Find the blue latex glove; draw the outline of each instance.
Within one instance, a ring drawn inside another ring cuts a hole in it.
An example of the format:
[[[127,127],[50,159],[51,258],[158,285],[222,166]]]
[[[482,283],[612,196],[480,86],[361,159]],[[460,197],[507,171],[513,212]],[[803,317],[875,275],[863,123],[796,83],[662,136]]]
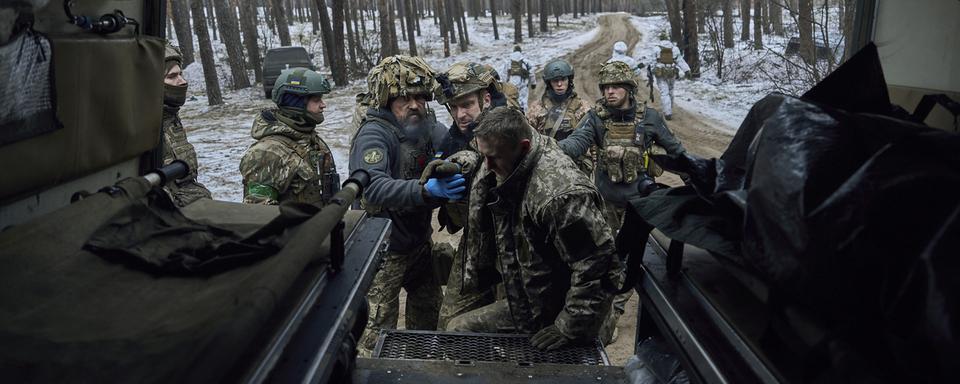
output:
[[[429,195],[436,198],[443,198],[451,200],[459,200],[463,198],[466,189],[465,185],[466,181],[460,173],[441,179],[434,178],[430,178],[424,186]]]

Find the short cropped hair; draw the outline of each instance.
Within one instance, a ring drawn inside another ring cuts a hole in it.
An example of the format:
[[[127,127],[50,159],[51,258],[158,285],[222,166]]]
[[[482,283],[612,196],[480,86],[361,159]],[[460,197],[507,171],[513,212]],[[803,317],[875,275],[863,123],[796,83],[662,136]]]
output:
[[[495,141],[506,144],[517,144],[524,139],[532,139],[533,133],[533,129],[528,123],[523,113],[516,109],[504,106],[500,106],[484,112],[480,117],[478,125],[474,130],[474,136],[481,139]]]

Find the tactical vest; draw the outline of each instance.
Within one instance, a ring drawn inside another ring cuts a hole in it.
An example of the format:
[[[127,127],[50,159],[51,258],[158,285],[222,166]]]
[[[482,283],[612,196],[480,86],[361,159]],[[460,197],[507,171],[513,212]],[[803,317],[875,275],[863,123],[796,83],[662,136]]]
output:
[[[612,183],[632,183],[645,173],[651,177],[659,176],[663,172],[650,158],[649,150],[646,146],[646,138],[642,124],[646,116],[645,107],[637,111],[634,121],[620,122],[609,119],[603,119],[604,133],[603,143],[598,155],[598,167],[602,167]]]
[[[278,202],[292,201],[312,204],[325,201],[330,198],[338,186],[331,185],[335,183],[336,170],[331,152],[326,143],[318,137],[314,136],[317,141],[308,147],[301,144],[289,137],[281,135],[271,135],[263,138],[263,140],[270,140],[281,144],[294,151],[300,160],[295,164],[291,179],[286,189],[279,192]]]
[[[573,124],[575,123],[574,118],[575,108],[579,107],[579,102],[575,102],[572,97],[567,97],[562,103],[548,107],[545,99],[543,103],[546,113],[544,120],[543,133],[558,140],[562,140],[571,134],[574,128]]]
[[[196,179],[198,172],[198,159],[194,146],[189,143],[184,129],[179,118],[175,115],[164,117],[163,124],[164,145],[163,152],[163,162],[165,165],[177,160],[181,160],[187,163],[190,169],[188,175],[175,181],[178,185]]]
[[[524,79],[529,78],[530,73],[522,61],[511,60],[510,67],[508,71],[508,76],[518,76]]]
[[[411,140],[400,140],[400,149],[398,154],[392,159],[391,164],[395,162],[399,162],[399,175],[391,175],[396,179],[408,180],[415,179],[419,179],[429,161],[433,159],[433,145],[431,135],[425,135],[425,140],[419,140],[415,142]],[[377,214],[381,212],[385,209],[389,209],[396,212],[402,212],[404,208],[386,208],[369,203],[365,198],[361,198],[361,206],[370,214]],[[387,128],[399,138],[402,137],[398,127],[386,120],[377,117],[367,116],[365,121],[373,121]],[[392,154],[384,154],[389,157]],[[414,208],[418,210],[422,208]]]
[[[658,65],[655,66],[653,70],[655,76],[668,79],[675,78],[680,74],[676,64],[673,54],[673,49],[670,47],[660,47],[660,52],[657,58]]]

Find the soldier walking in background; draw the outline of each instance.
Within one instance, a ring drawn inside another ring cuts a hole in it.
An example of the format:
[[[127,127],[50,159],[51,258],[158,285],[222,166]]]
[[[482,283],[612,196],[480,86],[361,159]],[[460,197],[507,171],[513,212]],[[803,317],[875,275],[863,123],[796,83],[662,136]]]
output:
[[[163,165],[167,165],[176,160],[182,160],[189,166],[190,171],[185,177],[178,179],[164,187],[175,203],[181,207],[191,203],[201,198],[211,198],[211,193],[205,186],[197,181],[199,165],[195,148],[189,142],[179,116],[179,110],[185,102],[188,84],[182,75],[183,67],[182,55],[179,49],[168,44],[165,51],[164,101],[162,118],[163,142]]]
[[[536,86],[534,72],[534,66],[525,58],[519,44],[514,49],[506,66],[503,72],[507,74],[507,82],[516,87],[518,94],[518,101],[521,109],[526,112],[529,94],[529,89],[534,89]]]
[[[651,65],[653,74],[656,80],[656,85],[660,92],[662,108],[665,115],[666,120],[672,120],[672,109],[674,101],[674,92],[675,80],[679,78],[681,74],[685,77],[689,74],[690,68],[681,55],[680,50],[671,42],[667,40],[662,40],[652,52],[655,59]]]
[[[317,134],[316,128],[324,119],[323,112],[326,106],[322,96],[330,92],[330,84],[322,75],[306,68],[291,68],[282,71],[273,88],[272,98],[278,107],[261,111],[255,118],[250,135],[258,141],[249,147],[241,160],[240,169],[243,179],[245,203],[273,205],[288,201],[316,204],[327,201],[339,188],[339,181],[331,150]]]
[[[461,199],[465,189],[463,177],[459,174],[440,179],[431,178],[422,185],[418,180],[435,152],[434,133],[439,125],[428,117],[426,103],[433,98],[436,85],[434,71],[421,58],[398,55],[384,58],[368,75],[368,94],[371,106],[353,142],[350,155],[350,170],[365,169],[370,175],[371,181],[364,194],[363,206],[370,214],[393,220],[388,252],[367,296],[370,311],[365,331],[358,344],[360,356],[370,356],[381,329],[395,328],[398,323],[400,289],[407,291],[405,319],[407,329],[436,330],[441,300],[441,288],[433,267],[431,239],[432,210],[445,201]]]
[[[591,146],[599,146],[595,183],[604,200],[606,218],[610,228],[615,232],[621,227],[627,202],[631,197],[648,194],[655,186],[654,177],[663,172],[650,158],[654,144],[664,147],[669,154],[678,155],[686,151],[666,126],[658,111],[639,102],[635,94],[637,90],[636,76],[626,63],[615,61],[604,64],[599,73],[599,85],[603,97],[568,138],[559,142],[559,146],[570,156],[575,159],[583,156]],[[613,314],[604,325],[601,339],[606,343],[613,341],[616,322],[625,309],[625,304],[631,293],[626,293],[615,298]]]

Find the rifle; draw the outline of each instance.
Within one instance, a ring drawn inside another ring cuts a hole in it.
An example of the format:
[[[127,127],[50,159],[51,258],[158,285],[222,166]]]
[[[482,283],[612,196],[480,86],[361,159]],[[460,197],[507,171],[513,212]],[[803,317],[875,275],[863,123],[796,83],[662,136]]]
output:
[[[652,70],[652,65],[648,65],[647,68],[647,76],[649,91],[649,97],[652,104],[655,101],[654,98],[654,78]]]

